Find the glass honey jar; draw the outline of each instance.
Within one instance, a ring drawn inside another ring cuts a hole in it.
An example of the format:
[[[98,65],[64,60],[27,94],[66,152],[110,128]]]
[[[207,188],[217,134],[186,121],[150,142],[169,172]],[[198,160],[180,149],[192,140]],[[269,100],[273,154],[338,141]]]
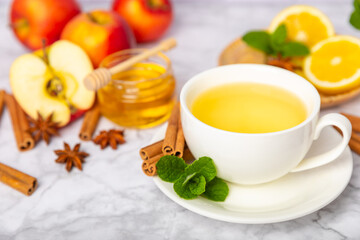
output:
[[[173,107],[175,100],[175,81],[170,61],[168,57],[162,53],[158,54],[134,65],[130,68],[117,74],[113,75],[110,83],[104,87],[98,90],[97,95],[102,115],[114,122],[125,127],[146,128],[155,126],[167,120]],[[109,68],[147,50],[141,49],[130,49],[117,52],[107,57],[101,62],[100,67]]]

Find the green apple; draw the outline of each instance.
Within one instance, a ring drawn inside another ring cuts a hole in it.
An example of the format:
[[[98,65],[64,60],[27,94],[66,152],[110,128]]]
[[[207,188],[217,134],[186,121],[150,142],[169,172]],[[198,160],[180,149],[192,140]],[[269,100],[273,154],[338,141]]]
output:
[[[77,116],[79,116],[93,105],[95,98],[95,92],[87,90],[83,83],[83,78],[93,70],[93,66],[89,58],[83,50],[78,46],[66,40],[60,40],[48,47],[44,55],[42,49],[33,53],[25,54],[16,59],[13,63],[10,70],[10,84],[15,98],[24,111],[31,117],[36,119],[38,111],[44,118],[53,113],[53,121],[58,122],[60,127],[66,125]]]

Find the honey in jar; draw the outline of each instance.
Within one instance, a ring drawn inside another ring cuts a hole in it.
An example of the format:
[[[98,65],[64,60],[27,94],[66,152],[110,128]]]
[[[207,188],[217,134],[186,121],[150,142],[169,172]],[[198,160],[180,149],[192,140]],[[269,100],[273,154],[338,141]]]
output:
[[[166,121],[169,116],[174,103],[175,97],[174,93],[175,89],[175,79],[174,79],[170,61],[166,55],[160,53],[144,61],[135,64],[130,68],[122,72],[116,74],[112,76],[112,81],[106,86],[98,90],[98,99],[102,115],[114,122],[122,126],[128,127],[145,128],[154,126]],[[109,68],[122,62],[133,56],[141,53],[146,50],[138,49],[131,49],[115,53],[105,58],[99,66]]]

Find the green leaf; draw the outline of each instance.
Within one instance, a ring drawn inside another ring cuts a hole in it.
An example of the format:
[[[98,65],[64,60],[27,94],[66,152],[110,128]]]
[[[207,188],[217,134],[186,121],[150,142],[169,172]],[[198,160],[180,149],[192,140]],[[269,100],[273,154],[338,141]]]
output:
[[[305,56],[309,54],[310,52],[309,48],[305,45],[301,43],[297,42],[289,42],[285,44],[284,44],[281,50],[281,53],[283,57],[290,57],[301,56]]]
[[[181,177],[182,174],[184,174],[184,171],[187,166],[187,165],[183,159],[175,156],[168,155],[160,158],[156,165],[157,171],[158,176],[164,181],[169,182],[174,182]]]
[[[275,31],[271,34],[270,39],[270,43],[272,48],[276,51],[280,51],[282,47],[285,42],[287,35],[287,30],[285,24],[280,24]]]
[[[206,185],[206,181],[204,176],[200,175],[195,177],[194,177],[189,181],[188,185],[191,192],[196,195],[199,195],[205,192]]]
[[[185,169],[185,175],[188,176],[193,174],[196,173],[205,177],[206,182],[210,182],[216,175],[216,168],[214,164],[212,159],[208,157],[202,157],[195,161]]]
[[[196,176],[196,173],[194,173],[194,174],[186,176],[185,174],[181,176],[178,180],[176,180],[173,186],[174,191],[176,192],[179,197],[186,199],[192,199],[196,198],[199,194],[195,194],[191,191],[190,187],[191,184],[192,186],[193,181],[190,180]],[[195,192],[196,188],[196,187],[194,186],[191,187]]]
[[[355,11],[351,14],[350,19],[349,21],[354,28],[355,26],[355,28],[360,30],[360,11],[358,12],[359,11]]]
[[[245,42],[250,46],[257,49],[262,51],[268,54],[272,54],[273,51],[272,50],[270,42],[270,34],[265,31],[252,31],[245,34],[242,39]]]
[[[215,177],[214,179],[206,184],[206,188],[204,193],[202,195],[210,200],[215,201],[225,201],[226,197],[228,196],[229,190],[227,183],[223,180],[219,178]]]
[[[354,0],[353,4],[356,12],[360,13],[360,0]]]

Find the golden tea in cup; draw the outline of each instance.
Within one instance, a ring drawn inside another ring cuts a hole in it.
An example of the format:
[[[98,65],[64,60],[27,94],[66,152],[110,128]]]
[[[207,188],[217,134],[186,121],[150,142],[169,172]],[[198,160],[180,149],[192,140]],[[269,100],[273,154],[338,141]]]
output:
[[[287,129],[297,126],[307,118],[307,111],[305,105],[299,97],[287,90],[277,86],[259,83],[249,82],[238,82],[236,83],[229,83],[211,88],[202,93],[196,98],[192,104],[191,109],[192,114],[198,119],[204,123],[213,127],[231,132],[248,133],[265,133],[281,131]]]
[[[216,165],[217,175],[224,180],[239,184],[259,184],[271,181],[281,177],[290,172],[297,172],[315,168],[330,163],[339,157],[347,146],[351,135],[351,124],[343,115],[334,113],[327,114],[319,118],[320,106],[320,95],[311,83],[295,73],[276,67],[257,64],[234,64],[214,68],[198,74],[189,80],[183,87],[180,94],[181,120],[186,143],[196,159],[205,156],[211,157]],[[315,156],[305,157],[313,142],[320,136],[323,129],[330,126],[336,126],[342,131],[342,140],[329,151],[320,153]]]

